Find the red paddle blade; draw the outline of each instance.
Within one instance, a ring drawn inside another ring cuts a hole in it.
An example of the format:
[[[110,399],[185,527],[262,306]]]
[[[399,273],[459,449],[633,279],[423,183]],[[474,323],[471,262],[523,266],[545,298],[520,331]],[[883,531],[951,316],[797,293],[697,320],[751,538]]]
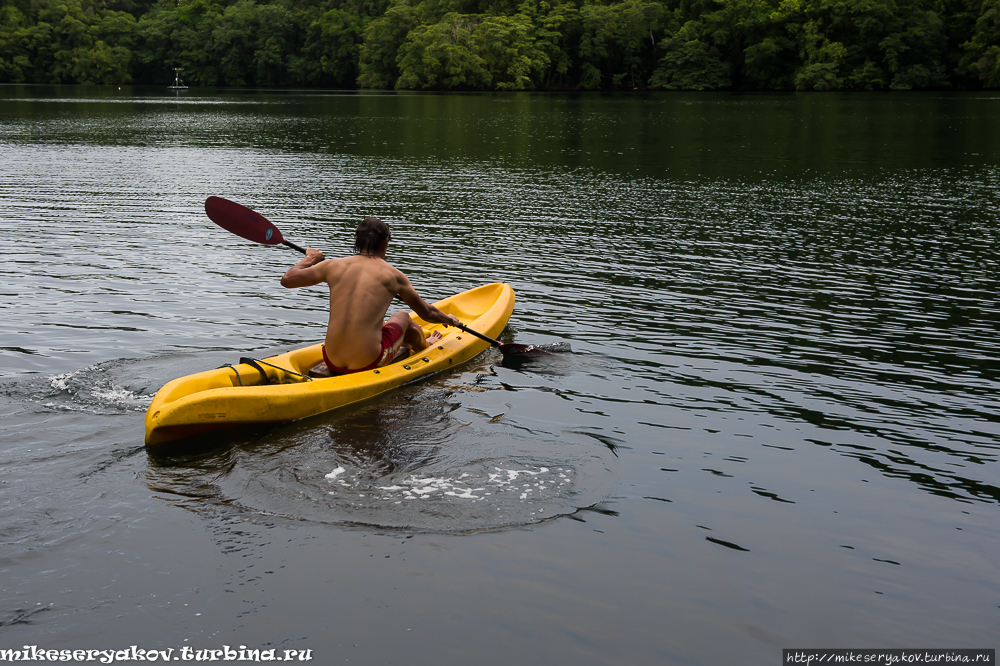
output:
[[[258,213],[241,205],[223,198],[212,196],[205,200],[205,212],[211,220],[221,227],[234,234],[251,241],[263,244],[274,245],[279,244],[284,241],[280,230],[264,217]]]

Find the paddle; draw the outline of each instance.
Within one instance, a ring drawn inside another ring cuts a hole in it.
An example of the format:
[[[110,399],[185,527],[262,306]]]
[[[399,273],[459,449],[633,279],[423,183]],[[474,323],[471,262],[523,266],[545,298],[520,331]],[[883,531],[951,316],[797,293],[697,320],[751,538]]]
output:
[[[230,232],[245,239],[262,244],[272,245],[283,244],[304,254],[307,250],[289,241],[284,239],[279,229],[262,215],[237,203],[220,197],[210,196],[205,201],[206,214],[213,222]],[[544,355],[549,353],[530,345],[511,343],[502,343],[467,327],[460,323],[457,328],[488,342],[492,345],[498,347],[503,355]]]

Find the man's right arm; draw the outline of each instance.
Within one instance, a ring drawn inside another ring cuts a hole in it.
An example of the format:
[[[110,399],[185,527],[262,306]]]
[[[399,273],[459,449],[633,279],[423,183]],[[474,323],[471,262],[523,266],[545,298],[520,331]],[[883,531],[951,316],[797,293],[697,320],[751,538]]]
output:
[[[326,276],[325,271],[315,266],[324,260],[323,253],[309,247],[304,258],[288,270],[281,278],[281,285],[287,288],[291,288],[315,285],[325,280]]]

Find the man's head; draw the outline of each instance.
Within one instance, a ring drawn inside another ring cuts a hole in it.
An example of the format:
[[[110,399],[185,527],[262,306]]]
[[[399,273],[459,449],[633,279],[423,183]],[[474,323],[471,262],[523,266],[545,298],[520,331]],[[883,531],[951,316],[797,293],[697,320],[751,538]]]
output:
[[[357,228],[354,250],[355,254],[362,254],[371,257],[377,257],[382,253],[384,245],[388,242],[391,236],[388,226],[378,218],[369,216],[363,219]]]

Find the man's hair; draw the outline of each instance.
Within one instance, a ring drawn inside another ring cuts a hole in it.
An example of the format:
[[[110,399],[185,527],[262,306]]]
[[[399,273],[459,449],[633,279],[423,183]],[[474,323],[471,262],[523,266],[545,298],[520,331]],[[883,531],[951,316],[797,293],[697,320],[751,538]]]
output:
[[[357,228],[354,249],[355,254],[362,254],[368,256],[374,256],[378,253],[382,246],[390,237],[390,231],[387,225],[378,218],[370,216],[363,219]]]

